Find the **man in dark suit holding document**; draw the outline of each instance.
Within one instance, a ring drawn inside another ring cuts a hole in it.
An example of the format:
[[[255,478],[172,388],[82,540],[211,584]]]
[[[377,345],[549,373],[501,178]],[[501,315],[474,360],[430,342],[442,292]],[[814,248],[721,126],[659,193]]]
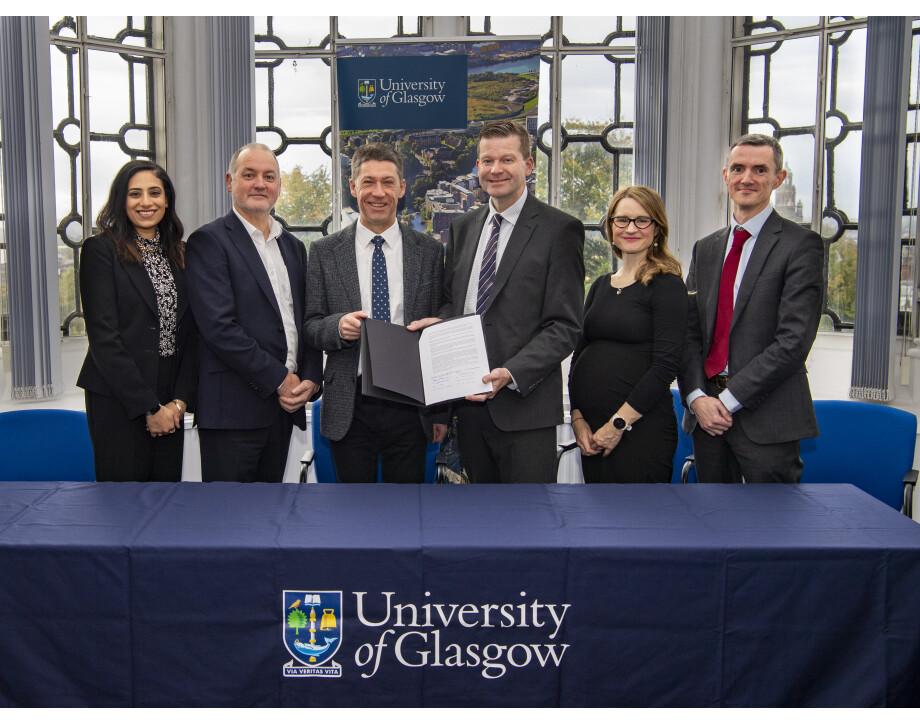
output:
[[[360,340],[363,319],[370,317],[401,325],[438,313],[443,275],[443,249],[437,241],[396,222],[398,203],[406,188],[400,155],[387,144],[369,143],[355,151],[352,161],[351,191],[358,201],[359,220],[348,227],[311,244],[307,273],[306,336],[311,345],[326,351],[321,431],[329,440],[339,482],[376,482],[379,456],[384,482],[424,482],[426,437],[418,407],[362,395]],[[438,424],[428,434],[436,441],[443,439],[447,426]]]
[[[481,315],[491,371],[484,380],[492,385],[491,393],[470,396],[456,408],[461,461],[473,483],[556,482],[556,425],[563,422],[561,362],[572,352],[581,326],[584,294],[584,226],[579,220],[536,199],[526,191],[526,178],[533,168],[530,136],[522,125],[509,120],[484,125],[479,135],[477,168],[481,185],[491,198],[488,205],[464,214],[452,222],[446,253],[445,283],[440,313],[441,318],[476,312]]]

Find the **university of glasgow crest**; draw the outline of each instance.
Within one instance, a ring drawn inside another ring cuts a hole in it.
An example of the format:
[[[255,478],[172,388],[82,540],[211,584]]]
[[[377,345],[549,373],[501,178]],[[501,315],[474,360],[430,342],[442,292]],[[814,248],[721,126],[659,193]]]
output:
[[[283,590],[283,642],[293,659],[284,665],[284,677],[341,677],[341,666],[331,660],[340,647],[342,636],[342,591],[301,591]]]
[[[359,98],[362,103],[369,103],[374,100],[376,93],[376,84],[374,79],[359,79],[358,84],[358,94]]]

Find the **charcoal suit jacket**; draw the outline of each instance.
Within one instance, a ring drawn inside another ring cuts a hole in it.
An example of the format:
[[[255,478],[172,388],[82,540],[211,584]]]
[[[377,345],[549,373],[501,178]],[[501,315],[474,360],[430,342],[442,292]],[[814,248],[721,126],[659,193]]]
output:
[[[782,443],[819,435],[807,377],[805,363],[818,329],[822,303],[823,243],[819,235],[773,212],[763,225],[746,268],[734,306],[729,337],[728,389],[744,407],[733,413],[734,425],[740,424],[750,441],[763,444]],[[715,325],[720,280],[730,229],[726,227],[696,242],[687,279],[690,305],[685,349],[678,382],[683,399],[697,388],[706,391],[705,359],[711,346]],[[690,434],[696,426],[696,417],[685,410],[683,429]]]
[[[528,195],[502,256],[482,319],[490,368],[504,367],[509,370],[518,386],[517,391],[506,386],[485,404],[496,427],[504,431],[533,430],[563,423],[563,405],[561,363],[573,350],[582,328],[585,266],[583,258],[584,232],[583,222]],[[482,229],[488,217],[490,207],[482,206],[452,221],[446,253],[445,274],[440,317],[461,316]]]

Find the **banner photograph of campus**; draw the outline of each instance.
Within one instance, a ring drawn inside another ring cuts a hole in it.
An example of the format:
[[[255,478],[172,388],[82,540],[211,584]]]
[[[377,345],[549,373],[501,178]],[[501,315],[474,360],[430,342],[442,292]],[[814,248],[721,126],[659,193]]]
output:
[[[356,201],[350,192],[348,182],[351,175],[351,157],[360,146],[369,142],[385,142],[397,149],[403,159],[406,193],[399,212],[400,220],[446,244],[449,226],[453,218],[487,202],[489,198],[480,187],[476,170],[478,131],[484,123],[499,119],[513,119],[525,125],[532,137],[536,134],[539,79],[539,46],[537,41],[485,41],[429,44],[424,43],[353,46],[344,53],[350,57],[365,57],[402,55],[420,56],[419,61],[423,65],[426,57],[465,54],[468,58],[467,101],[467,124],[465,128],[441,129],[383,129],[341,132],[342,196],[343,226],[359,218]],[[528,190],[533,193],[537,174],[533,173],[527,179]]]

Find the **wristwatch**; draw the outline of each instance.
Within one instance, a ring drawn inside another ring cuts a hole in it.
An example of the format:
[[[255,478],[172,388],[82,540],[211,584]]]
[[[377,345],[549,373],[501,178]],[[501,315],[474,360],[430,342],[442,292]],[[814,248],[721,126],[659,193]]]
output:
[[[610,421],[614,428],[621,430],[630,431],[632,430],[632,426],[626,423],[625,419],[616,414],[611,417]]]
[[[157,414],[160,408],[160,404],[157,404],[157,405],[153,407],[144,414],[147,416],[153,416]]]

